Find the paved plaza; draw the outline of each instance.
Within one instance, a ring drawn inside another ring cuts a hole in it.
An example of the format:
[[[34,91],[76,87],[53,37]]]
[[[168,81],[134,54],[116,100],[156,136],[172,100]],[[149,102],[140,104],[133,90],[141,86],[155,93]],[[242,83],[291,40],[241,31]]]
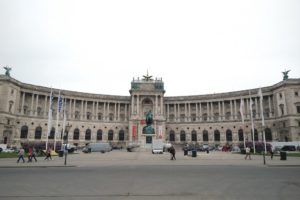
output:
[[[154,155],[147,151],[135,152],[130,152],[116,150],[103,154],[94,152],[90,154],[79,153],[68,156],[66,168],[64,164],[64,158],[54,156],[54,160],[46,161],[39,157],[38,162],[28,163],[16,163],[17,158],[0,159],[0,175],[1,179],[0,200],[13,200],[17,199],[28,200],[100,200],[166,200],[233,199],[241,199],[245,200],[262,199],[282,200],[287,199],[298,199],[300,192],[300,159],[289,157],[284,162],[276,155],[272,161],[268,155],[264,166],[262,156],[252,156],[252,160],[245,160],[244,155],[225,152],[198,153],[197,157],[184,156],[182,150],[177,150],[176,160],[170,160],[169,153]]]
[[[263,156],[252,155],[252,160],[245,160],[243,155],[237,153],[213,151],[209,153],[203,152],[197,152],[197,157],[192,157],[191,155],[185,156],[182,150],[177,150],[176,156],[177,160],[174,161],[170,160],[170,154],[166,152],[163,154],[152,154],[151,152],[147,151],[128,152],[125,150],[122,151],[118,150],[114,150],[106,153],[93,152],[88,154],[80,152],[73,154],[69,154],[67,157],[67,166],[72,167],[101,166],[110,165],[186,165],[222,165],[245,166],[287,166],[300,167],[300,157],[287,157],[287,160],[280,160],[280,156],[274,156],[273,160],[271,160],[270,156],[266,154],[266,165],[264,165]],[[7,167],[59,167],[64,166],[65,158],[63,157],[53,156],[53,160],[44,160],[44,157],[38,157],[38,162],[27,163],[16,163],[17,158],[0,159],[0,168]]]

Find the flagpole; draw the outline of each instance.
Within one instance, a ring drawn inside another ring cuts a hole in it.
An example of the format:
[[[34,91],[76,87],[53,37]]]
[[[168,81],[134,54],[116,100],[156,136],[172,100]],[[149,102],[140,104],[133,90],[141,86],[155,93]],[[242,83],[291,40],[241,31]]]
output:
[[[244,102],[243,98],[241,98],[240,103],[240,111],[242,122],[242,127],[243,135],[244,149],[246,149],[245,133],[244,126]]]
[[[55,152],[56,150],[56,140],[58,133],[58,129],[59,117],[60,101],[61,95],[60,97],[60,92],[59,90],[59,94],[57,102],[57,109],[56,124],[55,130],[54,143],[54,148],[53,146],[54,150]]]
[[[252,105],[253,103],[250,92],[249,90],[250,103],[249,101],[250,106],[249,104],[250,113],[251,121],[252,135],[253,149],[254,155],[256,152],[255,147],[254,132],[254,127],[253,116]]]
[[[66,110],[65,112],[66,105],[63,103],[62,107],[64,108],[63,111],[63,122],[62,135],[63,137],[61,137],[61,142],[62,146],[61,144],[61,150],[63,150],[63,139],[65,133],[66,119]]]
[[[49,105],[48,116],[48,128],[46,138],[46,152],[48,148],[49,136],[51,132],[52,126],[52,98],[53,94],[52,91],[52,87],[51,89],[49,101]]]
[[[260,88],[258,93],[260,98],[260,111],[262,122],[262,132],[263,136],[264,148],[264,155],[263,153],[264,160],[264,164],[266,163],[265,159],[265,155],[267,152],[266,146],[265,133],[264,129],[265,129],[264,115],[263,112],[263,97],[261,88]]]

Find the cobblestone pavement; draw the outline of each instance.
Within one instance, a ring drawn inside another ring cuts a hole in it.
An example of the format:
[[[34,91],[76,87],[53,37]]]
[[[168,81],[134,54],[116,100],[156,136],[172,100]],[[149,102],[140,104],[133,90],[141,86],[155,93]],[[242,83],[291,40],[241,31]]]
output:
[[[48,161],[43,159],[45,157],[38,157],[38,162],[26,163],[16,163],[17,158],[10,158],[0,159],[0,168],[17,167],[79,167],[117,165],[133,165],[131,166],[140,165],[231,165],[252,166],[265,166],[272,167],[281,166],[300,167],[300,157],[291,157],[287,156],[287,160],[280,160],[280,156],[274,156],[272,161],[269,155],[265,156],[266,164],[264,165],[263,156],[252,155],[252,160],[244,160],[244,156],[245,155],[227,152],[212,152],[208,153],[202,152],[197,152],[197,157],[192,157],[189,153],[188,157],[183,155],[183,151],[179,150],[177,151],[176,156],[177,160],[170,160],[170,154],[166,152],[163,154],[153,154],[147,151],[129,152],[117,150],[111,151],[113,152],[101,153],[95,152],[88,154],[80,152],[73,154],[69,154],[67,157],[67,165],[64,165],[65,159],[64,157],[53,156],[53,160]]]

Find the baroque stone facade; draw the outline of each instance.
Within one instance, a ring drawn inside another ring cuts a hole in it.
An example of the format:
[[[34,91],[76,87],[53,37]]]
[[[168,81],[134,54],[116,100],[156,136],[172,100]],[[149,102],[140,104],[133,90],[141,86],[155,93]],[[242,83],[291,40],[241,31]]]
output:
[[[266,126],[262,127],[262,114],[260,110],[260,100],[257,89],[215,94],[186,96],[165,97],[164,82],[160,79],[153,79],[148,75],[141,79],[133,79],[131,83],[130,96],[124,96],[93,94],[63,90],[59,91],[63,99],[63,108],[66,112],[67,124],[69,128],[68,133],[68,142],[81,146],[91,142],[105,141],[125,144],[129,142],[136,142],[145,148],[150,148],[153,139],[158,138],[178,144],[188,143],[211,144],[235,144],[242,143],[245,137],[245,141],[252,141],[253,136],[255,141],[262,141],[262,131],[264,129],[267,141],[300,141],[300,79],[290,79],[282,81],[274,85],[262,88],[263,100],[263,114]],[[31,142],[39,142],[52,141],[56,132],[59,141],[61,137],[63,127],[63,112],[57,114],[57,106],[59,89],[52,89],[54,96],[53,101],[52,126],[50,135],[48,137],[48,116],[51,88],[43,87],[20,82],[8,76],[0,75],[0,143],[5,143],[14,146],[18,146],[22,143]],[[145,123],[145,114],[150,110],[153,114],[153,126],[155,133],[150,135],[141,133]],[[254,134],[252,136],[250,114],[250,102],[253,102],[252,107],[254,123]],[[244,105],[242,109],[245,123],[242,125],[241,112],[241,104],[242,100]],[[57,115],[59,117],[57,130],[55,131]]]

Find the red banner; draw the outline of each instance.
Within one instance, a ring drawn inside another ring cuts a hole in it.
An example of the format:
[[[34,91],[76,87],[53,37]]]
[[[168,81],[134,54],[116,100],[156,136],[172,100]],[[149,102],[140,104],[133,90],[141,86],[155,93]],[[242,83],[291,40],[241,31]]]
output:
[[[137,126],[135,125],[133,125],[132,128],[132,138],[135,139],[137,130]]]
[[[141,120],[140,123],[142,125],[144,125],[146,123],[145,120]]]

